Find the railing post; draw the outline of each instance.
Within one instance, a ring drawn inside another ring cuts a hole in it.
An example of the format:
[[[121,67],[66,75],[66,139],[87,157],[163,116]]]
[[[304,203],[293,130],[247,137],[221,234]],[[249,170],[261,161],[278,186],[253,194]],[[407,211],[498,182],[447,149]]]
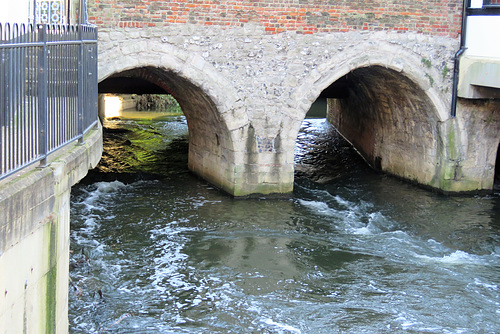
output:
[[[98,37],[97,26],[92,28],[93,43],[91,49],[92,56],[90,57],[91,61],[89,63],[89,67],[91,68],[91,72],[92,80],[89,85],[89,90],[91,93],[89,97],[89,101],[93,101],[93,103],[89,105],[90,109],[95,112],[93,115],[97,116],[96,119],[95,126],[97,130],[99,128],[98,111],[98,76],[97,72],[98,68],[98,46],[97,35]]]
[[[48,56],[47,35],[47,25],[38,25],[38,35],[39,41],[43,43],[38,54],[38,78],[37,97],[38,113],[39,135],[39,141],[38,146],[39,150],[38,154],[42,157],[40,163],[40,168],[45,167],[47,162],[48,133],[47,100],[47,81],[48,75],[47,60]]]
[[[7,49],[1,49],[0,52],[0,81],[2,84],[0,87],[0,101],[2,101],[0,104],[0,175],[9,169],[9,164],[10,154],[8,154],[8,145],[6,142],[7,135],[6,132],[8,131],[7,116],[8,109],[6,105],[6,101],[8,93],[7,82],[7,76],[10,69],[8,65],[8,61],[7,53],[10,51]],[[7,33],[10,29],[9,24],[4,25],[0,24],[0,39],[4,39],[8,40],[8,36]]]
[[[84,94],[84,82],[85,78],[84,67],[84,63],[85,59],[84,54],[83,27],[80,23],[77,27],[78,29],[79,50],[78,59],[78,128],[79,136],[78,143],[83,145],[84,141],[83,131],[84,133],[83,115],[85,103],[84,102],[85,97]]]

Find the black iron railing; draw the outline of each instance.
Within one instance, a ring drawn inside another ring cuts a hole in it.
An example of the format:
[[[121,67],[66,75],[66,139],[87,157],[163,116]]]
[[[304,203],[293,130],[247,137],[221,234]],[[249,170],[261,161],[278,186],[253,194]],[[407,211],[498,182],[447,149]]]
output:
[[[63,146],[75,140],[83,141],[84,133],[98,123],[97,104],[97,28],[88,25],[64,26],[0,24],[0,179],[38,161],[45,165],[47,156]]]

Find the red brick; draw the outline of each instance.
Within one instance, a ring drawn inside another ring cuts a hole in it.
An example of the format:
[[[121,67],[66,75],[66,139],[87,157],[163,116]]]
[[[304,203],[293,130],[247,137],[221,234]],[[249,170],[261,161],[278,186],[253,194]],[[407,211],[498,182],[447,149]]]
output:
[[[429,0],[388,2],[383,0],[345,0],[322,2],[316,1],[303,4],[294,0],[244,0],[240,1],[222,0],[205,0],[201,1],[187,0],[151,0],[147,1],[135,0],[124,0],[119,3],[115,0],[88,0],[89,16],[92,22],[104,27],[121,26],[154,26],[159,23],[168,24],[183,24],[190,20],[190,15],[196,13],[193,24],[232,26],[239,26],[251,20],[274,30],[265,30],[271,33],[303,29],[307,33],[344,31],[349,30],[383,30],[423,32],[427,34],[449,36],[456,38],[460,31],[462,0],[439,1]],[[149,12],[150,5],[154,5],[162,10]],[[351,22],[352,14],[365,19]]]

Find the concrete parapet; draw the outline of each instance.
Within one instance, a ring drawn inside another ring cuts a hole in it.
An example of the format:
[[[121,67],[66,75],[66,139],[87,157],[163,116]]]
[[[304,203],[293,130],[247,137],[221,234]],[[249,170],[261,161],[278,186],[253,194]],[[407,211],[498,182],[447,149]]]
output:
[[[490,58],[465,56],[460,59],[460,77],[458,89],[458,96],[463,98],[474,99],[482,99],[487,98],[491,99],[496,98],[496,99],[500,98],[500,58]]]
[[[49,156],[47,167],[41,168],[31,167],[21,171],[5,179],[0,182],[0,211],[2,218],[0,225],[0,333],[67,333],[68,329],[69,234],[70,228],[70,188],[86,175],[89,168],[94,168],[100,159],[102,151],[102,128],[89,130],[83,144],[75,143],[70,144]]]

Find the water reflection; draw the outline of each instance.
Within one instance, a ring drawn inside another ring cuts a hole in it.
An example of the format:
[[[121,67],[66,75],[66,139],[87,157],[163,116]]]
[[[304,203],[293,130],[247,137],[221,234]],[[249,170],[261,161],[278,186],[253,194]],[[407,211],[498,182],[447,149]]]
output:
[[[325,119],[306,119],[303,123],[298,136],[295,152],[295,170],[296,178],[305,178],[312,181],[320,183],[325,183],[346,177],[359,170],[368,171],[361,157],[355,153],[351,145],[336,131],[334,127],[328,124]]]

